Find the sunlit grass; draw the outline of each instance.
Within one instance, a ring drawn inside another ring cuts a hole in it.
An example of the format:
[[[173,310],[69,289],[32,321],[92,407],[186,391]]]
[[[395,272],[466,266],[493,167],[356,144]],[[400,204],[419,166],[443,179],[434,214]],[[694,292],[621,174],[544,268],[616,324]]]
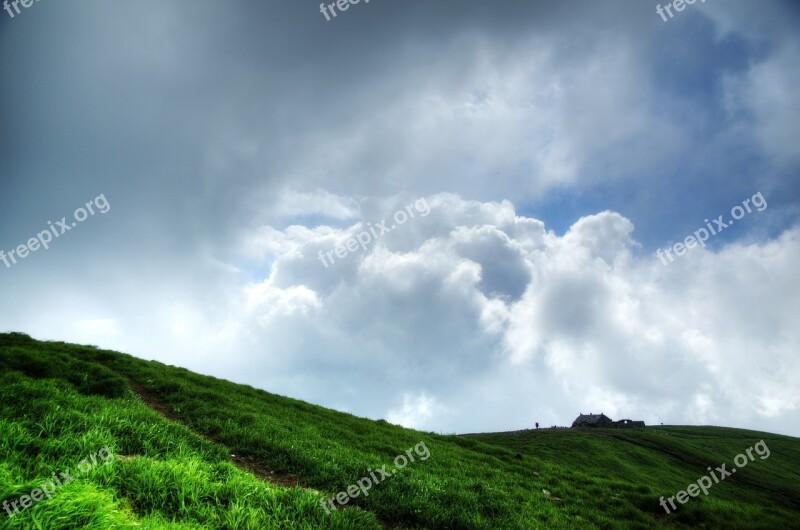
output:
[[[793,528],[800,504],[798,439],[732,429],[688,427],[586,432],[544,430],[467,436],[439,436],[372,421],[157,363],[89,347],[37,342],[18,334],[0,334],[0,500],[13,501],[35,488],[53,472],[73,467],[77,461],[107,445],[116,458],[12,518],[0,511],[0,528],[379,528],[383,525],[408,528],[633,528],[668,527]],[[668,517],[658,503],[659,496],[673,495],[704,474],[706,466],[728,461],[763,438],[772,450],[769,460],[756,460],[733,478],[714,486],[709,496],[696,498]],[[348,507],[327,514],[319,504],[383,465],[392,470],[394,458],[423,440],[431,453],[427,461],[418,460],[348,503]],[[233,465],[230,454],[251,457],[265,474],[289,475],[299,480],[303,487],[286,488],[263,481]],[[128,388],[129,379],[157,399],[181,422],[168,421],[142,403]]]

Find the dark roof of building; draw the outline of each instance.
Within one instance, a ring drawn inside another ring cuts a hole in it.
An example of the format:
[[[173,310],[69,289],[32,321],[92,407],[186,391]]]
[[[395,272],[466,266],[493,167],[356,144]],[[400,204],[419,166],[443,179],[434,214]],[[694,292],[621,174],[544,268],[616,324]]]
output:
[[[601,413],[602,414],[580,414],[573,423],[573,425],[579,424],[588,425],[606,423],[610,423],[612,420],[608,417]]]

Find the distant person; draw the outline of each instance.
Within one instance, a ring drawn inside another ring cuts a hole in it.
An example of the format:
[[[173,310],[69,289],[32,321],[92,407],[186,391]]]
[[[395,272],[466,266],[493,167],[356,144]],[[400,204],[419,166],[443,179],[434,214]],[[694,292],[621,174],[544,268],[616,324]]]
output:
[[[539,425],[537,421],[535,424],[535,426],[537,430],[539,429]]]

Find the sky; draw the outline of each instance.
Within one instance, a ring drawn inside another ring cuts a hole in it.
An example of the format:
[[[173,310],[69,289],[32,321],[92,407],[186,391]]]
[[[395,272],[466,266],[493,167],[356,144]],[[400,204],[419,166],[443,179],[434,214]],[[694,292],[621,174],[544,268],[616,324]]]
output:
[[[91,344],[190,369],[361,416],[440,433],[504,431],[571,423],[578,414],[593,412],[655,424],[724,425],[800,436],[800,179],[800,4],[794,1],[708,0],[659,16],[656,1],[361,1],[327,20],[318,3],[305,0],[261,1],[43,0],[0,15],[0,331],[21,331],[39,339]]]

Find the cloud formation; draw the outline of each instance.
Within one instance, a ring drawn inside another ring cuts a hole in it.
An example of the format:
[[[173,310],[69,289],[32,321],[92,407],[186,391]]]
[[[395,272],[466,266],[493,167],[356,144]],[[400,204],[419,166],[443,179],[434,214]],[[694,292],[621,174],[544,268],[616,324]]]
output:
[[[797,313],[798,170],[800,11],[796,2],[706,1],[665,24],[648,2],[575,0],[568,2],[377,2],[326,23],[316,3],[200,0],[74,1],[41,5],[14,19],[0,17],[0,161],[0,249],[8,250],[92,197],[105,193],[114,210],[12,270],[0,270],[0,327],[44,338],[99,344],[361,414],[439,431],[500,430],[568,422],[579,412],[602,412],[665,423],[718,423],[798,434],[798,338],[790,318]],[[651,255],[759,190],[770,207],[666,267]],[[325,268],[318,257],[423,196],[432,210]]]
[[[382,417],[414,427],[453,431],[563,424],[579,411],[597,411],[655,422],[682,422],[761,426],[781,430],[797,416],[800,361],[793,353],[800,341],[791,317],[800,307],[794,265],[800,257],[800,228],[789,229],[774,241],[730,245],[717,252],[699,248],[669,266],[639,248],[631,221],[609,210],[578,219],[562,237],[546,229],[542,221],[517,215],[511,204],[468,201],[450,193],[428,197],[431,215],[410,221],[369,248],[325,269],[316,255],[362,228],[360,223],[339,229],[333,227],[272,229],[273,239],[292,242],[273,258],[270,276],[230,295],[240,330],[233,336],[251,338],[229,349],[229,363],[248,367],[235,377],[281,392],[376,418]],[[387,215],[404,205],[400,198],[385,209]]]

